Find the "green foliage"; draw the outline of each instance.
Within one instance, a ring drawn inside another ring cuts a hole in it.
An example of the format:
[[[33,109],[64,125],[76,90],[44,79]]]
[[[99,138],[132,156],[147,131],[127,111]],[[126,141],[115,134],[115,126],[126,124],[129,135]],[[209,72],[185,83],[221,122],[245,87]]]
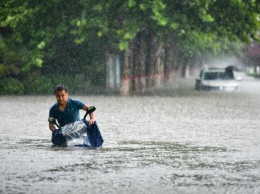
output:
[[[22,82],[17,79],[13,78],[5,78],[0,80],[0,95],[15,95],[24,94],[24,86]]]
[[[69,92],[72,94],[78,93],[83,94],[92,86],[91,80],[89,80],[87,76],[87,79],[84,74],[79,74],[76,76],[55,74],[53,74],[48,76],[46,75],[32,75],[31,77],[27,77],[26,82],[25,80],[24,94],[31,95],[49,95],[53,94],[55,87],[60,84],[66,85],[69,89]],[[91,73],[89,77],[93,76]]]
[[[105,81],[104,57],[105,52],[115,52],[127,50],[138,33],[153,33],[157,39],[166,44],[164,37],[168,32],[175,38],[171,44],[177,45],[182,57],[189,58],[206,55],[220,55],[240,52],[243,41],[247,43],[253,39],[259,39],[258,33],[260,29],[259,14],[260,5],[258,1],[240,0],[184,0],[180,1],[164,0],[112,0],[102,1],[90,0],[68,1],[57,0],[53,1],[31,0],[8,0],[0,2],[0,79],[6,79],[11,77],[24,82],[27,94],[31,88],[36,95],[42,91],[49,92],[49,86],[55,82],[50,76],[54,75],[71,76],[74,80],[82,76],[89,79],[89,85],[102,85]],[[42,74],[37,80],[30,82],[30,88],[25,84],[26,77],[37,70]],[[54,77],[61,82],[67,82],[57,76]],[[75,83],[68,82],[74,88]],[[14,85],[20,85],[13,81]]]
[[[26,83],[25,88],[25,94],[36,95],[48,95],[53,94],[54,89],[57,85],[62,84],[66,85],[70,88],[72,88],[72,91],[73,93],[74,83],[73,77],[69,76],[55,75],[49,75],[51,76],[44,75],[32,74],[31,76],[27,77],[25,81],[24,82]]]
[[[52,79],[47,76],[38,76],[38,77],[27,84],[25,88],[26,94],[38,94],[36,95],[43,94],[49,94],[53,93],[52,84]]]
[[[105,71],[105,67],[104,65],[102,66],[86,66],[85,72],[86,70],[85,78],[89,84],[91,84],[93,86],[100,86],[104,85],[104,84],[106,80],[105,73],[106,73]]]

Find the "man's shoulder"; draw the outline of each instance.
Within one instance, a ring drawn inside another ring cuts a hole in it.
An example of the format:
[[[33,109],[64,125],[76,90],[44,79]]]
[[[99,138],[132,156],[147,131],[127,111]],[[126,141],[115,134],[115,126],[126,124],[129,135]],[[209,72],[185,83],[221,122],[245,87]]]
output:
[[[84,104],[82,101],[75,99],[70,98],[69,97],[68,102],[73,105],[80,106],[80,107],[85,105]]]
[[[49,114],[50,117],[54,117],[55,113],[58,108],[58,106],[56,102],[55,104],[54,104],[50,107]]]
[[[83,103],[83,102],[77,99],[70,98],[67,100],[71,103]]]
[[[57,102],[55,103],[50,107],[50,111],[52,111],[58,108]]]

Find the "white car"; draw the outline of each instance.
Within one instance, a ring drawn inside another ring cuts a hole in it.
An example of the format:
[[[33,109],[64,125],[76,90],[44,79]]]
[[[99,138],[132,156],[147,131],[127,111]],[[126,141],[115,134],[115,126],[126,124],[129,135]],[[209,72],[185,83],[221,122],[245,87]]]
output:
[[[199,77],[199,78],[196,79],[195,88],[197,90],[210,90],[229,91],[237,91],[239,90],[238,81],[235,77],[232,68],[211,68],[207,69],[201,70]]]

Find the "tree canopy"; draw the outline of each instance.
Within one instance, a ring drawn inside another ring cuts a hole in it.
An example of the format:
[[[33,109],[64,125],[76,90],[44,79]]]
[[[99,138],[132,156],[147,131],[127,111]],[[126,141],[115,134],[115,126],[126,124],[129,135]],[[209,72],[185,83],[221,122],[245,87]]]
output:
[[[68,1],[55,0],[51,1],[31,0],[2,0],[0,4],[0,79],[7,77],[21,78],[38,69],[42,69],[46,72],[52,72],[58,69],[62,72],[69,73],[73,72],[77,73],[86,70],[86,66],[94,66],[102,62],[102,53],[109,52],[123,52],[129,48],[131,42],[137,37],[138,33],[152,33],[160,43],[166,43],[165,36],[169,33],[173,38],[173,44],[177,46],[182,57],[188,58],[200,55],[229,53],[241,51],[241,43],[249,43],[253,40],[259,41],[259,15],[260,5],[259,0],[184,0],[180,1],[164,0],[128,0],[124,1],[118,0],[90,0]]]

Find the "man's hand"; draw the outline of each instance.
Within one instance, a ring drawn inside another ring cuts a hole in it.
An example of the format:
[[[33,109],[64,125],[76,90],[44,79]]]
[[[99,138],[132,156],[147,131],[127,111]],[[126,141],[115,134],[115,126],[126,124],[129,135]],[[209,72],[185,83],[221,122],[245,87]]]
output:
[[[89,126],[90,125],[94,124],[95,120],[96,119],[92,118],[87,122],[89,122]]]
[[[94,113],[93,112],[89,114],[90,120],[88,121],[89,125],[95,124],[94,123],[95,121],[94,117]],[[83,109],[84,110],[86,111],[88,108],[88,107],[85,103]]]
[[[56,130],[56,129],[55,125],[51,124],[49,124],[49,128],[52,132]]]

